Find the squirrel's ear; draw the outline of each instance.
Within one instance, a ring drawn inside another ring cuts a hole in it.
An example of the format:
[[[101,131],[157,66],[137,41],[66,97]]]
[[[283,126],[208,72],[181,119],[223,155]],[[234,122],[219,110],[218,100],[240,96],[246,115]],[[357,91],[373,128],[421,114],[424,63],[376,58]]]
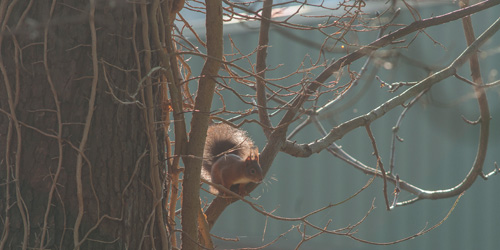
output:
[[[255,146],[250,152],[249,156],[247,157],[246,161],[254,161],[258,160],[259,152],[258,154],[258,150]]]
[[[246,161],[251,161],[255,159],[254,155],[253,154],[252,152],[246,159]]]
[[[253,146],[251,150],[251,155],[254,159],[258,159],[259,155],[259,150],[257,146]]]

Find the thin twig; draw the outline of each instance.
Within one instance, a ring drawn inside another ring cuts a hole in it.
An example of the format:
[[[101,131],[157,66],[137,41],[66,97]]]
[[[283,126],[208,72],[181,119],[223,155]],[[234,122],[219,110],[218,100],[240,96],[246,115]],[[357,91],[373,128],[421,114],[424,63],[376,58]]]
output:
[[[372,132],[369,124],[365,126],[367,133],[371,141],[374,152],[374,154],[377,160],[377,167],[380,167],[380,170],[382,174],[383,182],[383,191],[386,207],[388,211],[391,211],[390,207],[387,192],[387,178],[385,170],[383,166],[383,163],[379,154],[378,151],[375,139]]]
[[[390,174],[393,175],[394,171],[395,152],[396,150],[396,139],[400,140],[398,141],[402,141],[402,140],[398,135],[399,130],[403,119],[405,115],[414,104],[428,91],[424,90],[413,99],[406,105],[404,109],[401,113],[395,125],[392,129],[392,141],[391,145],[390,166]]]
[[[386,242],[382,243],[365,240],[362,239],[354,236],[355,235],[352,235],[348,236],[355,240],[365,243],[373,245],[391,245],[410,240],[423,235],[433,230],[438,227],[447,220],[456,207],[460,199],[463,195],[465,193],[460,193],[454,203],[446,215],[443,219],[433,226],[429,228],[421,230],[421,231],[411,236],[398,240],[390,242]]]

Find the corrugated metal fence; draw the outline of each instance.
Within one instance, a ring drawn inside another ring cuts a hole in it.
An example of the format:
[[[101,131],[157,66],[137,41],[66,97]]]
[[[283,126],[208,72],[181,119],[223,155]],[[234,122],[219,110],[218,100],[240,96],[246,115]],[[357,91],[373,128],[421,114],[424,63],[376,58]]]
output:
[[[454,79],[447,79],[434,88],[411,109],[403,121],[399,134],[405,141],[397,144],[395,170],[402,178],[424,189],[446,189],[457,185],[466,175],[474,160],[478,138],[478,128],[463,122],[461,115],[473,120],[478,118],[478,108],[469,85]],[[278,156],[266,178],[266,183],[259,186],[251,195],[260,197],[256,202],[269,211],[276,209],[275,215],[291,217],[300,217],[323,206],[344,200],[361,188],[371,178],[325,152],[306,159],[299,159],[283,154]],[[302,245],[302,249],[498,249],[500,245],[500,195],[500,176],[493,176],[489,181],[478,179],[474,186],[467,192],[446,222],[436,229],[421,237],[388,247],[382,247],[364,244],[345,237],[324,234]],[[310,221],[320,226],[331,220],[329,230],[354,224],[364,216],[374,200],[376,208],[358,228],[357,237],[374,242],[389,242],[410,236],[437,223],[444,218],[455,201],[454,198],[434,201],[426,200],[388,212],[385,208],[382,190],[382,179],[377,179],[370,187],[351,201],[311,217]],[[242,202],[236,202],[225,211],[213,229],[213,234],[230,238],[238,237],[240,241],[236,243],[215,241],[220,248],[255,247],[266,244],[299,223],[267,219]],[[439,27],[426,29],[427,33],[446,47],[446,50],[421,33],[407,50],[403,50],[403,56],[440,67],[448,65],[465,47],[465,41],[460,20]],[[304,45],[273,29],[269,51],[269,67],[284,64],[269,76],[280,76],[295,71],[306,54],[310,54],[314,61],[318,53],[316,48]],[[354,105],[341,107],[356,95],[351,95],[337,105],[340,110],[331,117],[323,117],[322,122],[327,129],[369,111],[394,94],[388,93],[387,88],[380,88],[380,82],[368,82],[368,89]],[[488,94],[492,117],[490,144],[484,171],[492,171],[495,161],[500,162],[500,88],[489,89]],[[337,142],[349,153],[361,161],[371,166],[376,165],[372,147],[364,129],[358,129]],[[405,59],[386,58],[386,63],[392,63],[393,69],[381,68],[376,74],[387,82],[421,80],[429,73],[417,67],[405,65]],[[399,108],[371,125],[384,163],[388,167],[392,129],[403,108]],[[483,48],[486,58],[482,61],[481,68],[485,81],[498,80],[500,34],[496,34]],[[259,34],[254,29],[241,32],[229,34],[242,51],[254,51]],[[477,37],[499,16],[500,8],[497,7],[472,17]],[[293,249],[301,238],[297,228],[266,249]],[[456,9],[457,5],[441,5],[419,9],[422,18],[438,15]],[[308,142],[320,136],[312,124],[293,139],[299,142]],[[256,125],[245,126],[261,149],[265,144],[265,137]],[[231,110],[250,109],[227,91],[226,104]],[[293,35],[321,44],[324,36],[311,32],[294,32]],[[412,17],[404,9],[396,23],[411,23]],[[374,40],[377,34],[360,34],[361,44]],[[196,71],[202,67],[194,57],[192,66]],[[461,74],[465,76],[471,75],[466,64]],[[351,67],[357,72],[362,64],[361,60]],[[403,192],[401,200],[413,198],[411,194]],[[344,55],[329,53],[326,58],[337,58]],[[317,232],[308,226],[305,233],[313,234]],[[230,42],[226,39],[226,52],[231,51]],[[287,80],[291,83],[297,83],[298,78]]]

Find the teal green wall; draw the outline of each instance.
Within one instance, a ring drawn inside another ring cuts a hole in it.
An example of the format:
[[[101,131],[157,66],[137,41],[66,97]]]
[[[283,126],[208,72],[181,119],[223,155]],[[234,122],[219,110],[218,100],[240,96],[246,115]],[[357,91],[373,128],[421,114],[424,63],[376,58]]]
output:
[[[403,122],[399,135],[404,139],[404,143],[397,143],[396,172],[405,180],[424,189],[446,189],[457,185],[466,175],[474,160],[477,144],[478,128],[462,122],[461,114],[472,120],[478,119],[478,110],[475,99],[471,98],[472,90],[467,84],[451,78],[440,83],[410,110]],[[365,184],[370,177],[325,152],[300,160],[283,153],[279,154],[265,180],[251,195],[259,198],[256,203],[280,216],[298,217],[331,203],[336,203],[350,196]],[[479,178],[471,189],[467,191],[447,221],[435,230],[415,239],[387,247],[367,245],[342,236],[323,235],[302,245],[302,249],[499,249],[500,239],[496,236],[500,231],[500,195],[500,174],[485,181]],[[394,241],[414,234],[439,222],[447,213],[456,199],[426,200],[388,212],[385,208],[381,179],[377,179],[370,187],[353,200],[313,216],[310,220],[320,226],[332,219],[330,230],[355,223],[364,216],[374,199],[376,208],[358,229],[357,237],[376,242]],[[267,243],[300,222],[285,222],[267,219],[240,201],[226,209],[212,231],[215,235],[231,238],[240,237],[240,243],[215,242],[222,248],[256,247]],[[436,28],[425,29],[431,36],[446,47],[445,50],[423,34],[407,49],[400,50],[405,56],[440,67],[447,65],[466,47],[461,22],[455,21]],[[306,54],[315,60],[318,54],[318,49],[304,46],[272,29],[270,38],[272,46],[269,50],[269,67],[284,64],[268,76],[281,76],[295,71]],[[393,95],[375,81],[367,83],[369,88],[357,103],[332,117],[321,120],[327,129],[369,111]],[[487,90],[492,118],[489,150],[484,168],[487,173],[493,169],[493,162],[500,162],[500,87]],[[372,147],[363,127],[354,131],[337,142],[349,153],[371,167],[376,165]],[[398,108],[371,125],[385,166],[389,166],[391,130],[403,108]],[[380,69],[377,74],[386,81],[410,81],[423,79],[427,73],[415,67],[405,66],[400,59],[394,70]],[[235,43],[246,53],[254,50],[257,43],[257,31],[230,33]],[[500,8],[496,7],[472,17],[477,36],[499,16]],[[482,73],[485,81],[498,80],[498,75],[490,80],[492,72],[500,70],[500,56],[498,52],[481,61]],[[300,234],[295,229],[268,249],[293,249],[300,240]],[[423,19],[456,9],[456,4],[418,9]],[[250,109],[249,105],[244,104],[228,91],[224,91],[227,108],[233,110]],[[309,126],[293,140],[300,142],[309,142],[320,136],[313,126]],[[257,125],[250,124],[245,126],[261,149],[265,144],[265,138]],[[323,35],[312,32],[295,32],[295,34],[319,43],[323,42]],[[496,34],[481,50],[485,51],[500,46],[500,34]],[[365,44],[375,39],[377,33],[360,34],[361,43]],[[396,23],[409,23],[413,20],[407,11],[403,11]],[[201,62],[194,57],[191,63],[196,75],[201,68]],[[360,89],[354,89],[338,107],[347,102]],[[360,60],[350,67],[357,72],[365,60]],[[400,200],[414,198],[410,193],[402,192]],[[288,85],[298,82],[298,77],[279,83]],[[339,58],[345,54],[328,53],[326,58]],[[462,67],[462,75],[468,77],[468,64]],[[226,53],[231,51],[229,40],[225,39]],[[230,86],[247,91],[231,81]],[[307,234],[318,232],[308,227]],[[322,99],[333,98],[328,93]],[[221,105],[216,99],[214,106]],[[262,242],[264,227],[266,231]]]

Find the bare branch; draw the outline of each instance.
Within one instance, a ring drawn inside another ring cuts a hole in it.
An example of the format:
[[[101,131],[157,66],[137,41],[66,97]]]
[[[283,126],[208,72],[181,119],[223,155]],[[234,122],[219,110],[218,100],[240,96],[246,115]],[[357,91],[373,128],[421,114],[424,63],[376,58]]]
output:
[[[257,54],[256,67],[257,73],[259,76],[256,80],[257,97],[257,101],[259,112],[259,119],[265,126],[263,128],[265,135],[269,137],[270,131],[267,127],[271,127],[271,123],[267,111],[267,103],[266,96],[265,87],[263,79],[265,78],[266,68],[267,49],[269,38],[269,33],[271,13],[273,4],[273,0],[265,0],[263,4],[264,5],[262,14],[264,18],[262,19],[261,24],[259,36],[259,42]]]
[[[221,65],[220,61],[223,55],[223,31],[222,4],[222,0],[206,0],[207,15],[206,18],[207,40],[207,52],[208,56],[202,70],[198,86],[198,92],[196,96],[187,153],[187,155],[196,157],[186,157],[183,159],[185,163],[185,169],[183,183],[183,194],[182,225],[183,229],[182,234],[182,248],[187,249],[193,249],[197,248],[198,236],[197,217],[200,210],[199,195],[199,188],[202,160],[203,151],[207,134],[209,115],[216,83],[216,77]]]
[[[380,38],[366,46],[363,47],[341,58],[329,66],[317,77],[307,85],[302,94],[296,96],[291,103],[291,107],[284,116],[280,122],[279,125],[285,124],[292,120],[297,113],[298,110],[312,93],[314,93],[333,73],[338,71],[343,67],[351,63],[364,56],[368,55],[373,51],[385,46],[398,39],[419,30],[429,27],[438,25],[461,18],[490,7],[500,4],[500,2],[489,0],[491,1],[484,1],[466,8],[452,12],[443,15],[416,21],[407,26],[393,32]]]
[[[391,245],[399,243],[405,241],[410,240],[423,235],[433,230],[438,227],[448,219],[448,218],[454,210],[460,199],[464,193],[460,193],[457,198],[445,217],[443,219],[433,226],[429,228],[421,230],[421,231],[411,236],[395,241],[382,243],[364,240],[356,237],[354,235],[350,235],[351,238],[361,242],[370,244],[375,245]]]
[[[495,166],[494,170],[487,174],[481,173],[480,176],[485,180],[486,180],[493,175],[497,175],[495,174],[500,173],[500,168],[498,166],[497,162],[494,162],[494,166]]]
[[[286,142],[286,147],[283,149],[285,152],[298,157],[307,157],[313,153],[317,153],[324,149],[337,140],[341,138],[346,134],[354,129],[368,124],[381,117],[394,108],[404,104],[408,99],[413,97],[437,83],[455,74],[457,68],[463,64],[470,56],[500,28],[500,19],[497,19],[494,24],[489,27],[477,40],[463,51],[461,55],[456,58],[448,67],[426,78],[402,93],[396,96],[364,115],[356,117],[351,120],[341,124],[333,129],[324,137],[314,142],[304,144],[296,145],[290,142]]]
[[[401,125],[403,119],[405,115],[412,106],[428,91],[424,90],[413,99],[406,105],[404,109],[401,113],[395,125],[392,129],[392,134],[393,132],[392,139],[391,147],[390,166],[390,174],[393,175],[394,171],[394,165],[396,146],[396,140],[397,138],[400,142],[401,141],[403,140],[398,136],[398,132]]]
[[[380,170],[382,174],[383,182],[383,191],[386,207],[388,211],[391,211],[390,207],[387,192],[387,181],[386,172],[383,166],[383,164],[380,155],[379,155],[375,139],[372,132],[369,124],[365,126],[367,133],[371,141],[374,152],[377,162],[377,168],[380,167]]]
[[[283,151],[289,154],[300,157],[307,157],[328,147],[337,140],[341,138],[347,133],[358,127],[367,125],[381,117],[390,110],[402,104],[410,98],[424,91],[440,81],[456,73],[456,68],[463,64],[481,45],[500,29],[500,17],[480,36],[469,46],[446,68],[426,78],[399,95],[391,99],[368,113],[341,124],[333,129],[325,136],[317,141],[306,144],[297,144],[287,141],[284,145]],[[398,203],[397,205],[407,205],[415,202],[421,199],[441,199],[456,196],[469,188],[474,182],[481,171],[484,159],[485,149],[484,138],[488,128],[486,124],[481,129],[480,141],[478,149],[478,155],[469,173],[459,185],[448,189],[431,191],[418,188],[401,180],[400,183],[401,188],[416,195],[415,199]],[[358,163],[356,167],[362,171],[382,177],[382,174],[378,171]],[[396,184],[396,179],[390,175],[387,179]],[[490,119],[489,115],[486,117],[482,116],[483,119]],[[355,161],[349,160],[351,163]]]

